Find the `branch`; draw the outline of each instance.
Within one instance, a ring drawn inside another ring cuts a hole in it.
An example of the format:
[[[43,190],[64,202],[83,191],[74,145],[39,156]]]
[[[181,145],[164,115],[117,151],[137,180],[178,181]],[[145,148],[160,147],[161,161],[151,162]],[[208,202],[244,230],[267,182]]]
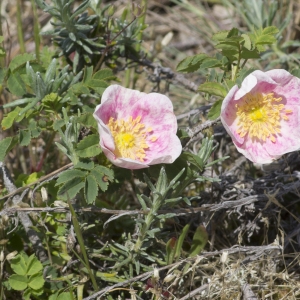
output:
[[[215,125],[216,124],[220,121],[220,117],[216,118],[218,119],[213,120],[209,120],[204,123],[197,126],[192,129],[187,128],[189,129],[187,130],[189,137],[190,135],[190,139],[187,143],[184,148],[186,150],[189,145],[194,142],[198,140],[199,139],[198,135],[204,130]]]
[[[249,205],[253,203],[263,201],[267,201],[268,197],[265,195],[255,195],[232,201],[225,201],[221,203],[215,204],[205,204],[200,207],[194,208],[171,209],[167,210],[158,210],[158,214],[162,214],[175,213],[177,216],[189,214],[193,214],[197,213],[201,211],[218,211],[224,209],[230,209],[239,207],[245,205]],[[0,212],[0,216],[7,215],[12,215],[18,212],[46,212],[61,213],[65,213],[69,212],[69,208],[64,206],[50,207],[26,207],[12,206],[4,209]],[[92,207],[82,208],[74,208],[75,212],[82,213],[101,213],[106,214],[123,216],[124,215],[135,215],[142,214],[147,215],[150,211],[140,210],[116,210],[94,207],[93,205]]]
[[[18,218],[19,218],[25,230],[32,245],[35,250],[37,256],[41,262],[45,262],[48,258],[46,250],[45,250],[39,237],[36,232],[32,229],[33,225],[33,224],[27,213],[21,211],[17,211]],[[8,170],[2,161],[1,163],[0,161],[0,168],[2,172],[3,180],[4,184],[6,188],[10,193],[14,193],[17,189],[13,182],[11,178]],[[12,202],[17,208],[19,204],[21,204],[22,200],[26,193],[25,191],[22,195],[23,196],[16,195],[13,197]]]
[[[12,189],[8,189],[9,193],[1,198],[0,197],[0,201],[12,197],[26,189],[37,184],[38,183],[43,182],[47,180],[50,180],[56,177],[63,171],[66,169],[71,168],[73,165],[73,163],[70,163],[55,171],[38,179],[38,180],[26,186],[18,188],[18,190],[13,184],[14,188]],[[0,169],[3,164],[4,167],[4,165],[1,161],[0,164]]]

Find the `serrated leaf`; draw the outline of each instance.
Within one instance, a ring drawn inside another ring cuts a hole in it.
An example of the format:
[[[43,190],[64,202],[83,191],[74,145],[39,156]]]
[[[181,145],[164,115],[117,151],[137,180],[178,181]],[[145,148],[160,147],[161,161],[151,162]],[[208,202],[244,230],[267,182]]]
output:
[[[234,43],[238,44],[245,39],[242,38],[244,37],[238,36],[231,36],[233,37],[229,37],[223,42],[227,43],[226,42],[230,43]]]
[[[108,87],[108,83],[102,80],[92,79],[88,80],[85,84],[87,86],[97,91],[97,90],[101,89],[101,91],[106,88]]]
[[[272,44],[275,43],[277,41],[275,37],[270,35],[261,35],[256,39],[255,44],[258,45]]]
[[[35,58],[34,54],[25,53],[25,54],[18,55],[14,57],[11,61],[9,65],[9,69],[12,71],[13,71],[18,68],[25,65],[28,61],[32,61],[36,59]]]
[[[250,50],[249,50],[245,48],[243,48],[241,53],[241,57],[239,58],[246,59],[256,59],[260,58],[260,56],[257,50],[258,49]]]
[[[9,91],[13,94],[17,96],[23,96],[26,92],[26,87],[24,82],[21,77],[19,73],[15,72],[17,73],[11,73],[8,79],[7,84]]]
[[[28,280],[27,276],[20,275],[16,274],[14,274],[10,276],[8,280],[10,285],[12,289],[19,291],[25,290],[27,287]]]
[[[91,173],[95,178],[99,186],[102,191],[106,191],[108,186],[109,181],[112,181],[114,177],[113,176],[113,171],[103,166],[96,166],[91,172]]]
[[[213,33],[212,40],[215,41],[222,41],[226,39],[228,35],[229,31],[227,30],[225,31],[221,31],[214,34]]]
[[[198,255],[204,248],[207,243],[208,239],[208,234],[204,226],[203,225],[199,225],[201,226],[198,226],[194,234],[192,243],[189,255],[189,257],[192,257]]]
[[[4,130],[8,129],[13,125],[14,121],[18,116],[21,109],[20,107],[16,107],[14,110],[7,114],[8,115],[4,117],[1,123],[2,129]]]
[[[44,288],[43,287],[41,288],[36,290],[30,289],[31,294],[35,296],[38,296],[43,294],[44,292]]]
[[[72,178],[68,181],[64,183],[60,189],[59,188],[58,194],[61,195],[67,192],[71,189],[83,183],[83,178],[81,177],[74,177]]]
[[[76,152],[79,157],[85,157],[83,158],[93,157],[101,153],[101,149],[99,145],[99,135],[97,134],[93,134],[87,136],[77,144],[77,147]]]
[[[217,82],[206,82],[202,84],[201,84],[198,89],[199,91],[207,93],[211,95],[219,96],[225,98],[227,94],[227,90],[223,87],[223,85]]]
[[[86,176],[86,172],[77,169],[73,169],[71,170],[67,170],[62,173],[61,173],[56,182],[56,185],[58,185],[68,181],[72,178],[77,177],[82,177],[84,178]]]
[[[79,161],[74,167],[74,168],[79,169],[81,169],[90,170],[94,168],[94,162],[92,161]]]
[[[84,191],[86,200],[88,204],[93,204],[95,201],[98,194],[98,186],[95,177],[91,175],[88,175],[86,178],[85,185],[85,189]]]
[[[31,140],[31,134],[29,130],[20,130],[19,133],[19,137],[20,145],[23,146],[28,146]]]
[[[214,120],[216,119],[220,116],[221,112],[221,108],[223,100],[224,99],[219,99],[221,100],[216,101],[211,108],[208,113],[207,116],[210,120]]]
[[[62,293],[58,296],[56,300],[73,300],[73,296],[72,298],[70,292],[64,292]]]
[[[236,28],[232,28],[228,33],[227,38],[233,37],[238,35],[239,34],[239,30]]]
[[[249,36],[250,35],[244,34],[240,35],[243,37],[244,41],[244,47],[249,50],[253,49],[252,48],[252,45],[251,40]]]
[[[26,275],[27,269],[27,265],[25,260],[27,257],[27,255],[23,253],[10,260],[11,267],[14,271],[16,273],[19,275]]]
[[[59,199],[66,201],[70,199],[76,198],[75,197],[80,191],[80,190],[84,188],[84,181],[70,189],[64,194],[59,196]],[[63,256],[61,257],[65,259],[66,260],[70,260],[65,258],[67,257],[67,255],[66,253],[64,258]]]
[[[273,26],[268,26],[270,27],[267,27],[262,30],[262,34],[265,35],[274,35],[278,33],[279,31],[277,27]]]
[[[222,66],[221,62],[219,60],[212,58],[207,58],[209,59],[205,59],[205,61],[201,64],[200,68],[202,69],[209,68],[218,67]]]
[[[93,79],[102,80],[106,81],[107,80],[111,80],[115,78],[115,77],[111,69],[105,68],[106,69],[102,69],[97,72],[93,75]]]
[[[40,127],[38,126],[37,122],[32,119],[31,119],[29,123],[28,129],[29,129],[31,133],[31,137],[33,138],[37,138],[40,135],[41,131]]]
[[[218,49],[223,50],[221,51],[228,50],[226,51],[230,50],[233,51],[234,55],[236,53],[238,53],[239,49],[239,43],[227,41],[223,42],[222,42],[216,45],[215,48]]]
[[[77,118],[77,122],[85,126],[86,127],[92,127],[96,129],[97,127],[97,123],[92,113],[83,113],[85,114],[81,114],[80,117]]]
[[[42,273],[37,273],[39,274],[35,274],[29,277],[28,286],[34,290],[37,290],[42,288],[45,282],[45,279],[44,281]]]
[[[13,148],[13,146],[17,144],[17,138],[15,137],[7,137],[0,141],[0,161],[3,161],[8,152]]]
[[[198,55],[191,56],[184,59],[177,65],[176,70],[178,72],[193,72],[199,69],[200,66],[203,60],[210,58],[205,54],[196,54]]]
[[[80,83],[75,84],[70,87],[70,90],[75,94],[89,94],[89,90],[84,84],[80,82]]]
[[[29,258],[27,264],[27,275],[31,275],[39,273],[43,268],[42,264],[41,263],[33,253]]]
[[[22,297],[23,295],[22,299],[23,298],[22,300],[32,300],[30,299],[32,292],[31,294],[32,290],[30,289],[26,289],[23,294]]]

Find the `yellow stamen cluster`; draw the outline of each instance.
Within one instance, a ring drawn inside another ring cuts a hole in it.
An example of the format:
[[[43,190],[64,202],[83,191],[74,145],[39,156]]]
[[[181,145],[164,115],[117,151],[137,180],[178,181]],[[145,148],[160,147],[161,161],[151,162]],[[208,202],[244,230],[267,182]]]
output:
[[[280,123],[282,119],[288,121],[289,119],[287,115],[292,113],[292,110],[288,109],[285,109],[285,105],[281,103],[282,99],[281,97],[277,98],[273,97],[273,93],[265,94],[258,93],[254,94],[249,93],[245,95],[240,104],[236,104],[238,121],[238,133],[242,138],[248,134],[250,138],[254,139],[256,138],[264,142],[269,138],[272,142],[276,143],[276,135],[281,132],[281,127]]]
[[[115,120],[111,117],[107,125],[110,130],[115,142],[115,150],[114,154],[118,157],[129,158],[134,160],[138,160],[143,162],[146,156],[146,151],[149,147],[147,140],[148,135],[153,131],[152,128],[145,128],[145,124],[141,123],[140,124],[141,118],[139,115],[135,120],[130,116],[128,120],[120,119]],[[154,136],[148,138],[149,141],[154,142],[158,139]]]

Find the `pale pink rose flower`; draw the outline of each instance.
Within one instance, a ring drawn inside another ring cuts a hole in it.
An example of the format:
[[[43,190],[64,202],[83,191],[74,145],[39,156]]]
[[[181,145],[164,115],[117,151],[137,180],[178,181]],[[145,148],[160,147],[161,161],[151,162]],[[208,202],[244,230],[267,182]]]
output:
[[[94,113],[94,118],[97,120],[100,137],[100,145],[104,153],[113,164],[120,167],[131,169],[137,169],[146,168],[151,165],[163,163],[173,163],[176,158],[180,155],[182,148],[180,141],[176,134],[177,130],[177,121],[173,111],[173,106],[171,100],[164,95],[156,93],[147,94],[134,90],[125,88],[118,85],[110,85],[104,92],[101,100],[101,104],[97,106]]]
[[[253,162],[263,164],[270,163],[284,154],[290,152],[300,149],[300,115],[299,111],[300,103],[300,79],[292,75],[288,72],[282,69],[275,69],[270,71],[264,72],[257,70],[248,75],[244,80],[240,88],[236,84],[229,92],[222,103],[221,112],[221,120],[226,130],[231,137],[238,151]]]

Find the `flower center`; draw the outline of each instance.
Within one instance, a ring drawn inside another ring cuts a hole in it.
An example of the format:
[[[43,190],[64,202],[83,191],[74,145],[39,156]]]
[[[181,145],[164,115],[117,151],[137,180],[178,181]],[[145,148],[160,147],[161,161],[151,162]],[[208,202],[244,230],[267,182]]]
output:
[[[149,147],[149,142],[154,142],[158,139],[154,136],[151,136],[152,128],[145,128],[144,124],[140,122],[142,117],[138,116],[135,120],[130,116],[128,120],[120,119],[115,120],[111,117],[107,125],[110,130],[115,142],[115,152],[114,154],[118,157],[129,158],[133,160],[139,160],[143,162],[146,156],[146,151]]]
[[[248,93],[244,96],[242,104],[236,104],[238,121],[238,129],[237,133],[243,138],[247,133],[250,138],[258,138],[264,142],[268,139],[275,143],[276,141],[276,135],[281,132],[281,126],[280,124],[281,120],[289,121],[289,119],[287,115],[292,113],[292,110],[286,109],[284,104],[278,104],[282,101],[282,97],[274,98],[273,93],[265,94],[258,93],[254,94]]]

